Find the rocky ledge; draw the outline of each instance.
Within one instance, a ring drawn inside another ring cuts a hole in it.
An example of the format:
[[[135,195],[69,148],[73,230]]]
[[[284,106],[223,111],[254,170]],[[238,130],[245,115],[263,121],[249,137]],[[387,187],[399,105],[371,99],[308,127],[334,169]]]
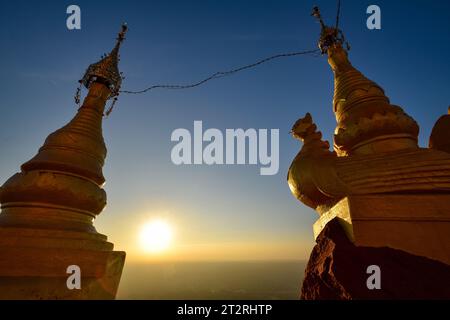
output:
[[[304,280],[301,291],[301,299],[308,300],[331,300],[372,299],[450,299],[450,266],[444,263],[419,256],[413,255],[403,251],[385,247],[378,248],[368,247],[357,247],[349,241],[338,221],[335,219],[327,224],[317,239],[306,268]],[[369,289],[368,282],[372,283],[370,266],[379,266],[379,289],[375,288]]]

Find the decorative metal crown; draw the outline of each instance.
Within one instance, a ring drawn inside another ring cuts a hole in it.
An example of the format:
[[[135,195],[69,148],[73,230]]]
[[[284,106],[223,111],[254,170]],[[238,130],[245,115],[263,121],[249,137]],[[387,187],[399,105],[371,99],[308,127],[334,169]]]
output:
[[[321,33],[320,38],[318,42],[318,46],[322,54],[325,54],[330,47],[337,44],[342,45],[344,42],[347,46],[347,50],[351,50],[349,44],[345,40],[344,36],[342,32],[338,27],[338,18],[335,27],[330,27],[325,24],[322,18],[319,8],[317,6],[313,8],[311,15],[319,20],[321,27]]]
[[[121,44],[125,39],[125,35],[128,29],[127,25],[123,24],[121,30],[118,35],[116,44],[112,51],[111,51],[109,55],[104,55],[100,61],[96,63],[90,65],[86,71],[83,77],[79,82],[87,88],[94,82],[98,82],[102,83],[106,85],[110,88],[111,92],[110,98],[118,96],[123,78],[122,72],[119,72],[118,65],[119,59],[120,61],[119,51]]]

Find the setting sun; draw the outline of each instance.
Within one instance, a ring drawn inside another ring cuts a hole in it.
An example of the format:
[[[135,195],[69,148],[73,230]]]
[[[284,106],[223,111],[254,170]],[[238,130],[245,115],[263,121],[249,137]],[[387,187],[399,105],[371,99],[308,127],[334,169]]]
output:
[[[139,238],[142,249],[147,252],[155,253],[159,253],[164,251],[168,249],[172,241],[173,233],[171,226],[165,221],[161,220],[154,220],[147,223],[142,227]]]

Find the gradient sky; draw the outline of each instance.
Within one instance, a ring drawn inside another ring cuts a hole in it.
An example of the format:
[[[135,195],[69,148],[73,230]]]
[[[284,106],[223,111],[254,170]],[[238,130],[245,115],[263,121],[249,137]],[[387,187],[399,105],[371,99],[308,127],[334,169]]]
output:
[[[318,215],[292,197],[286,182],[287,168],[302,145],[288,134],[293,122],[309,111],[326,139],[330,140],[336,123],[332,111],[333,77],[325,57],[301,56],[274,61],[230,77],[215,80],[195,89],[178,91],[157,90],[141,95],[122,95],[112,115],[104,121],[104,136],[109,151],[104,171],[107,181],[108,205],[95,223],[98,230],[107,235],[117,248],[129,252],[128,259],[178,259],[182,260],[241,259],[306,259],[313,245],[312,226]],[[214,72],[241,66],[273,54],[316,48],[320,27],[310,15],[312,5],[319,5],[327,23],[333,23],[336,12],[336,1],[205,1],[2,1],[0,25],[1,70],[0,183],[19,170],[19,165],[34,156],[48,134],[66,123],[76,112],[73,98],[77,84],[87,66],[112,48],[117,31],[124,20],[130,29],[122,49],[120,68],[126,77],[122,88],[133,90],[160,83],[187,83],[199,80]],[[437,118],[446,112],[450,101],[450,1],[360,1],[342,0],[341,26],[352,47],[350,59],[355,67],[384,88],[392,103],[402,106],[421,125],[420,144],[425,147],[432,127]],[[172,131],[177,128],[192,129],[194,120],[202,120],[204,128],[280,128],[280,170],[276,176],[259,176],[259,166],[174,166],[170,159]],[[175,228],[175,244],[165,257],[144,256],[137,247],[137,235],[142,224],[154,218],[164,218]],[[82,30],[69,32],[66,27],[66,7],[77,3],[82,9]],[[380,5],[382,13],[382,31],[371,31],[366,28],[366,8],[371,4]]]

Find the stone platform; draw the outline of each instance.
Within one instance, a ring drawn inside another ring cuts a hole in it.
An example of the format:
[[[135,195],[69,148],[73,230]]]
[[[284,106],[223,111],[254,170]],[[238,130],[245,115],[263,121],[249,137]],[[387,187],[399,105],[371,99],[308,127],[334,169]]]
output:
[[[358,195],[346,197],[322,215],[313,227],[316,239],[329,221],[337,218],[350,241],[357,246],[378,247],[388,247],[439,261],[450,265],[450,243],[448,239],[450,232],[450,194],[437,194],[432,194]]]

